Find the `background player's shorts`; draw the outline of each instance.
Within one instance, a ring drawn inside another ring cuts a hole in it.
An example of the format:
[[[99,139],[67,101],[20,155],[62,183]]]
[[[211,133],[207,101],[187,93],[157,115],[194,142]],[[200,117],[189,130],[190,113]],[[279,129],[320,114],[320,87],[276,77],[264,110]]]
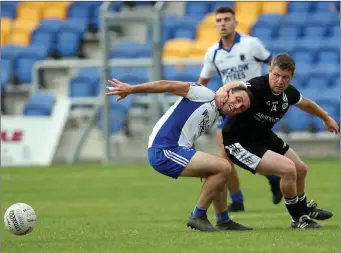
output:
[[[217,126],[217,129],[222,129],[225,124],[226,123],[228,118],[226,117],[228,116],[220,116]]]
[[[151,165],[155,170],[164,175],[177,179],[188,164],[189,162],[197,151],[192,148],[178,147],[163,149],[162,148],[150,147],[148,150],[148,158]]]
[[[229,159],[235,164],[255,174],[256,174],[256,168],[267,150],[270,150],[279,154],[283,155],[289,150],[289,145],[287,144],[273,132],[270,133],[262,139],[257,140],[230,138],[224,139],[224,145],[226,153]]]

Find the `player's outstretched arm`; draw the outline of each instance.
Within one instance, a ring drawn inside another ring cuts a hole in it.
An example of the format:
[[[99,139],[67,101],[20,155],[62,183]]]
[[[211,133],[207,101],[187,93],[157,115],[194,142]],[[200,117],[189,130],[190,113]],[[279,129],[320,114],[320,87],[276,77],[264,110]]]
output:
[[[337,122],[332,118],[328,115],[328,112],[324,111],[320,106],[313,101],[309,99],[305,98],[301,98],[303,99],[298,103],[295,105],[299,108],[303,111],[304,111],[310,114],[318,117],[323,121],[325,126],[330,132],[337,133],[339,132],[339,127]]]
[[[241,81],[235,81],[228,83],[219,88],[217,92],[216,93],[216,99],[217,107],[220,108],[224,105],[226,101],[228,96],[227,95],[228,90],[229,90],[236,87],[241,86],[241,87],[245,87],[247,86],[246,83],[245,83]]]
[[[115,100],[118,101],[124,98],[130,94],[141,93],[163,93],[168,92],[178,96],[187,96],[190,86],[190,84],[186,82],[174,81],[163,80],[155,81],[134,85],[130,85],[126,83],[120,82],[119,80],[112,78],[114,79],[108,81],[112,86],[106,88],[110,91],[106,92],[107,97],[111,95],[116,95],[120,96]]]

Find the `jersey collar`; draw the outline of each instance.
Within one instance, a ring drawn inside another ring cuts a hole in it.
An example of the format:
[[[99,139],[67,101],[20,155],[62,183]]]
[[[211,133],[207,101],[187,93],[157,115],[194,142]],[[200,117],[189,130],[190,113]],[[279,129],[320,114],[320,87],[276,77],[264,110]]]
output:
[[[235,35],[234,39],[233,44],[232,44],[230,49],[224,49],[223,47],[222,40],[219,41],[219,49],[222,49],[228,52],[230,52],[235,44],[240,42],[240,38],[241,38],[240,34],[236,32]]]

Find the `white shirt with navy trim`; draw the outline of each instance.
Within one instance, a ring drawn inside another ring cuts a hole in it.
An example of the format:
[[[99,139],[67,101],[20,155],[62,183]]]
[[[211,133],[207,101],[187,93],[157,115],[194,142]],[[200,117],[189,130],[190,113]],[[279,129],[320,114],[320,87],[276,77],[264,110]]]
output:
[[[241,35],[236,33],[232,47],[228,50],[222,47],[222,41],[220,41],[211,46],[207,51],[204,58],[204,65],[200,75],[203,78],[208,79],[217,74],[221,77],[223,84],[233,81],[246,81],[258,76],[262,75],[262,63],[267,63],[271,59],[272,55],[258,38],[246,35]]]
[[[149,139],[148,148],[150,147],[167,148],[180,146],[188,148],[192,147],[196,139],[211,128],[219,115],[215,102],[215,93],[211,90],[205,87],[195,83],[191,83],[190,89],[186,97],[179,98],[166,112],[155,125]]]

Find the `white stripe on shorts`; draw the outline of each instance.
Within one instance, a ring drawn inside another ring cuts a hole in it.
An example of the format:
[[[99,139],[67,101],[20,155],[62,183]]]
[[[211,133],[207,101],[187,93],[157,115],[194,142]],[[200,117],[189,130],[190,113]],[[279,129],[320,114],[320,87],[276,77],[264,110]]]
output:
[[[178,164],[179,164],[185,167],[188,165],[183,161],[179,159],[178,158],[171,155],[168,150],[163,150],[165,156],[169,159],[177,163]]]
[[[178,158],[183,161],[187,164],[189,163],[189,160],[184,157],[181,156],[169,150],[166,151],[170,152],[168,153]]]

